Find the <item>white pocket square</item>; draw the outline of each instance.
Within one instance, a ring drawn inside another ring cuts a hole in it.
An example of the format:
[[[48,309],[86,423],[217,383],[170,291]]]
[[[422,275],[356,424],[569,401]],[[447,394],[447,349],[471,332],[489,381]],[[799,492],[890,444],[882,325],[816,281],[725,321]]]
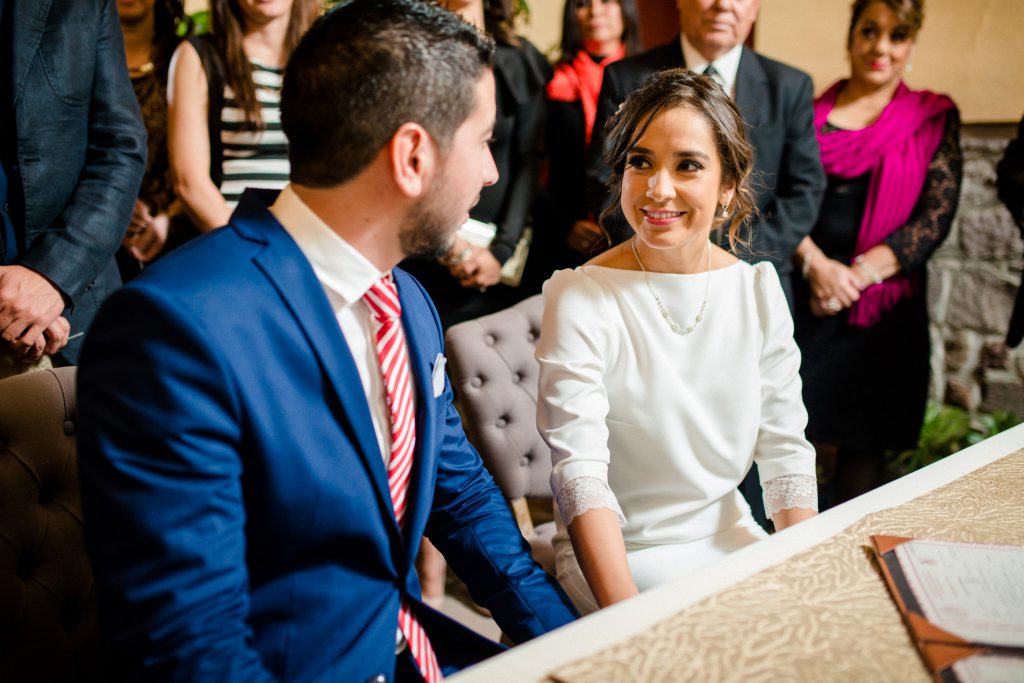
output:
[[[432,371],[432,377],[433,397],[436,398],[442,395],[445,385],[445,373],[446,359],[443,354],[439,353],[435,359]]]

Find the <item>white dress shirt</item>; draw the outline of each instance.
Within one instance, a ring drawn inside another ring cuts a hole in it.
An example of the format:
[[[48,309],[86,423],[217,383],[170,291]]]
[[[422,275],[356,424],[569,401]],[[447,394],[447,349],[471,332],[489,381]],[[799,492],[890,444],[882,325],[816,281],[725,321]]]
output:
[[[357,368],[368,403],[376,437],[385,465],[389,463],[391,452],[391,438],[390,415],[386,402],[385,390],[376,349],[375,336],[380,326],[374,318],[369,307],[362,299],[367,290],[384,275],[368,259],[321,220],[295,193],[288,184],[269,210],[294,240],[311,265],[326,294]]]
[[[742,44],[736,46],[716,59],[710,62],[694,47],[688,41],[685,36],[681,34],[681,42],[686,68],[701,75],[709,65],[714,66],[717,73],[713,78],[722,86],[724,90],[731,98],[735,98],[735,87],[739,64],[742,52]]]

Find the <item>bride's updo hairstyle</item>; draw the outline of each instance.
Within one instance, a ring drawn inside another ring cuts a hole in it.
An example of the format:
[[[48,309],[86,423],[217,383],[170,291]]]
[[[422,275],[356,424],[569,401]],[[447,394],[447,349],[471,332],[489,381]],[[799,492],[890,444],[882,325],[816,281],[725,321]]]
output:
[[[607,226],[613,222],[620,224],[626,222],[620,206],[623,173],[628,154],[638,143],[653,119],[662,111],[685,107],[701,115],[709,124],[721,162],[723,184],[735,183],[735,193],[725,218],[716,213],[713,229],[728,223],[730,248],[735,250],[737,244],[748,245],[749,221],[757,210],[755,198],[751,185],[754,151],[746,137],[745,124],[736,106],[715,81],[685,69],[668,69],[652,75],[628,97],[606,124],[605,133],[604,160],[613,170],[607,185],[613,200],[601,215],[601,224]]]

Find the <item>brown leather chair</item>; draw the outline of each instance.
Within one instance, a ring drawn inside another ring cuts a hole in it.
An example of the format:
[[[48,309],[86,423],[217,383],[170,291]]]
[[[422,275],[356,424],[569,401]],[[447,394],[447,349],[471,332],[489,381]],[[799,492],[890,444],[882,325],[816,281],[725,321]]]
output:
[[[97,609],[93,577],[85,550],[75,442],[76,409],[73,367],[27,373],[0,381],[0,681],[78,681],[94,679],[98,647]]]
[[[539,373],[539,366],[534,357],[543,309],[542,295],[535,295],[506,310],[453,326],[445,333],[449,371],[468,438],[481,455],[485,465],[509,501],[524,537],[530,542],[534,557],[549,573],[554,573],[554,555],[550,540],[555,531],[553,521],[535,525],[526,499],[537,502],[547,510],[552,510],[550,485],[551,455],[536,426],[536,408]]]

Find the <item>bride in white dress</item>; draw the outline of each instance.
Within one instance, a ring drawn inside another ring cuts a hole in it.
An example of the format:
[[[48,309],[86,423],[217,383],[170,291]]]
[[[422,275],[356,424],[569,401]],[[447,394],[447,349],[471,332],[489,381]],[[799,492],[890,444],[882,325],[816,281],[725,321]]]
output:
[[[613,119],[607,147],[615,201],[605,216],[620,209],[636,235],[575,270],[558,271],[544,286],[545,312],[536,354],[541,368],[537,423],[553,454],[552,488],[561,515],[555,540],[558,580],[583,614],[693,571],[765,536],[736,487],[756,460],[768,512],[778,530],[816,514],[815,452],[804,436],[807,415],[801,399],[800,354],[794,342],[791,316],[776,272],[768,262],[750,265],[710,242],[710,232],[728,222],[730,243],[735,246],[755,203],[749,184],[753,158],[737,108],[712,80],[680,69],[659,73],[630,96]]]

